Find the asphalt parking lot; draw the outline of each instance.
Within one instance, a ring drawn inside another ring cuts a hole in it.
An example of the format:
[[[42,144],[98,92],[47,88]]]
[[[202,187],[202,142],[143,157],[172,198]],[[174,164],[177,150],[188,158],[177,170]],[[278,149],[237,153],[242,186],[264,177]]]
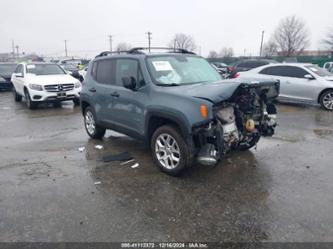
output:
[[[89,139],[85,132],[80,108],[67,101],[59,108],[45,106],[33,111],[27,109],[24,103],[15,103],[10,93],[0,93],[0,207],[0,241],[74,241],[83,242],[90,241],[245,241],[333,241],[333,235],[333,113],[318,108],[279,104],[278,126],[276,135],[272,138],[261,140],[256,148],[246,152],[236,152],[229,155],[216,167],[196,166],[188,170],[179,179],[162,173],[153,165],[149,150],[141,143],[119,134],[108,132],[103,142]],[[102,156],[126,151],[130,152],[141,166],[134,168],[117,162],[105,163],[100,160]],[[103,145],[105,149],[97,150],[94,145]],[[78,147],[86,147],[82,153],[78,151]]]

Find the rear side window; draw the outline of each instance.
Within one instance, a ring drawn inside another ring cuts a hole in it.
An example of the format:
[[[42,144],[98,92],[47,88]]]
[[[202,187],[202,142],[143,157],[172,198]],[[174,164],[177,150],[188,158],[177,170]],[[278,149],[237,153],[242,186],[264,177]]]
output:
[[[260,71],[259,74],[271,75],[280,76],[280,68],[282,68],[278,66],[274,66],[272,67],[268,67]]]
[[[305,75],[308,74],[304,69],[298,67],[292,66],[277,66],[273,67],[269,67],[264,69],[259,72],[261,74],[271,75],[287,77],[302,78],[304,78]]]
[[[97,80],[96,76],[97,74],[97,65],[98,63],[97,62],[93,62],[92,66],[91,75],[94,80]]]
[[[101,60],[97,62],[97,66],[96,81],[103,84],[114,84],[115,81],[114,76],[114,60],[107,59],[105,60]]]

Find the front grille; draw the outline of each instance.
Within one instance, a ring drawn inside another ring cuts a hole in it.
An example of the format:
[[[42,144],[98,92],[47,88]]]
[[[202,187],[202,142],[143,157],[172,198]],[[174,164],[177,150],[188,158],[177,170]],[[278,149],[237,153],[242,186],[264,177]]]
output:
[[[45,90],[48,92],[63,92],[70,91],[74,89],[74,84],[57,84],[55,85],[48,85],[44,86]]]

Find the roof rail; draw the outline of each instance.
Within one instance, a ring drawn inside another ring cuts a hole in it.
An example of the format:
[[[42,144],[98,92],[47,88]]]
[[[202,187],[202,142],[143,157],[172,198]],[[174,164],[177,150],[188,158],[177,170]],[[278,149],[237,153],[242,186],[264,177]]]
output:
[[[178,48],[162,47],[136,47],[126,51],[104,51],[97,55],[95,58],[111,55],[116,54],[146,54],[142,51],[145,50],[149,50],[147,51],[151,52],[151,50],[167,50],[168,53],[177,53],[188,54],[192,54],[194,55],[196,53],[187,50],[185,49]]]
[[[96,58],[109,55],[116,54],[121,54],[128,53],[128,51],[104,51],[102,52],[95,57]]]
[[[192,54],[196,54],[192,52],[185,49],[179,48],[161,47],[137,47],[130,49],[128,52],[132,54],[143,54],[142,50],[148,50],[148,52],[151,52],[151,50],[166,50],[170,53],[177,53]]]

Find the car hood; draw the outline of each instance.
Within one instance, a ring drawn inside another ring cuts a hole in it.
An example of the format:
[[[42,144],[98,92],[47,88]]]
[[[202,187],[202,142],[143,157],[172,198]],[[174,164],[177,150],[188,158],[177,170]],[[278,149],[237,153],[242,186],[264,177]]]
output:
[[[235,91],[242,84],[268,84],[275,83],[278,81],[274,80],[243,79],[241,80],[234,79],[232,80],[224,80],[216,82],[210,83],[195,84],[170,87],[164,87],[165,91],[180,95],[185,95],[206,100],[216,104],[222,101],[230,99]]]
[[[42,85],[64,84],[73,84],[77,82],[78,82],[78,80],[69,75],[65,74],[66,75],[41,75],[27,74],[27,78],[29,82],[30,83]]]
[[[324,77],[325,80],[329,81],[333,81],[333,76],[327,76],[329,77]]]
[[[7,81],[11,81],[11,74],[1,74],[0,77],[6,80]]]

